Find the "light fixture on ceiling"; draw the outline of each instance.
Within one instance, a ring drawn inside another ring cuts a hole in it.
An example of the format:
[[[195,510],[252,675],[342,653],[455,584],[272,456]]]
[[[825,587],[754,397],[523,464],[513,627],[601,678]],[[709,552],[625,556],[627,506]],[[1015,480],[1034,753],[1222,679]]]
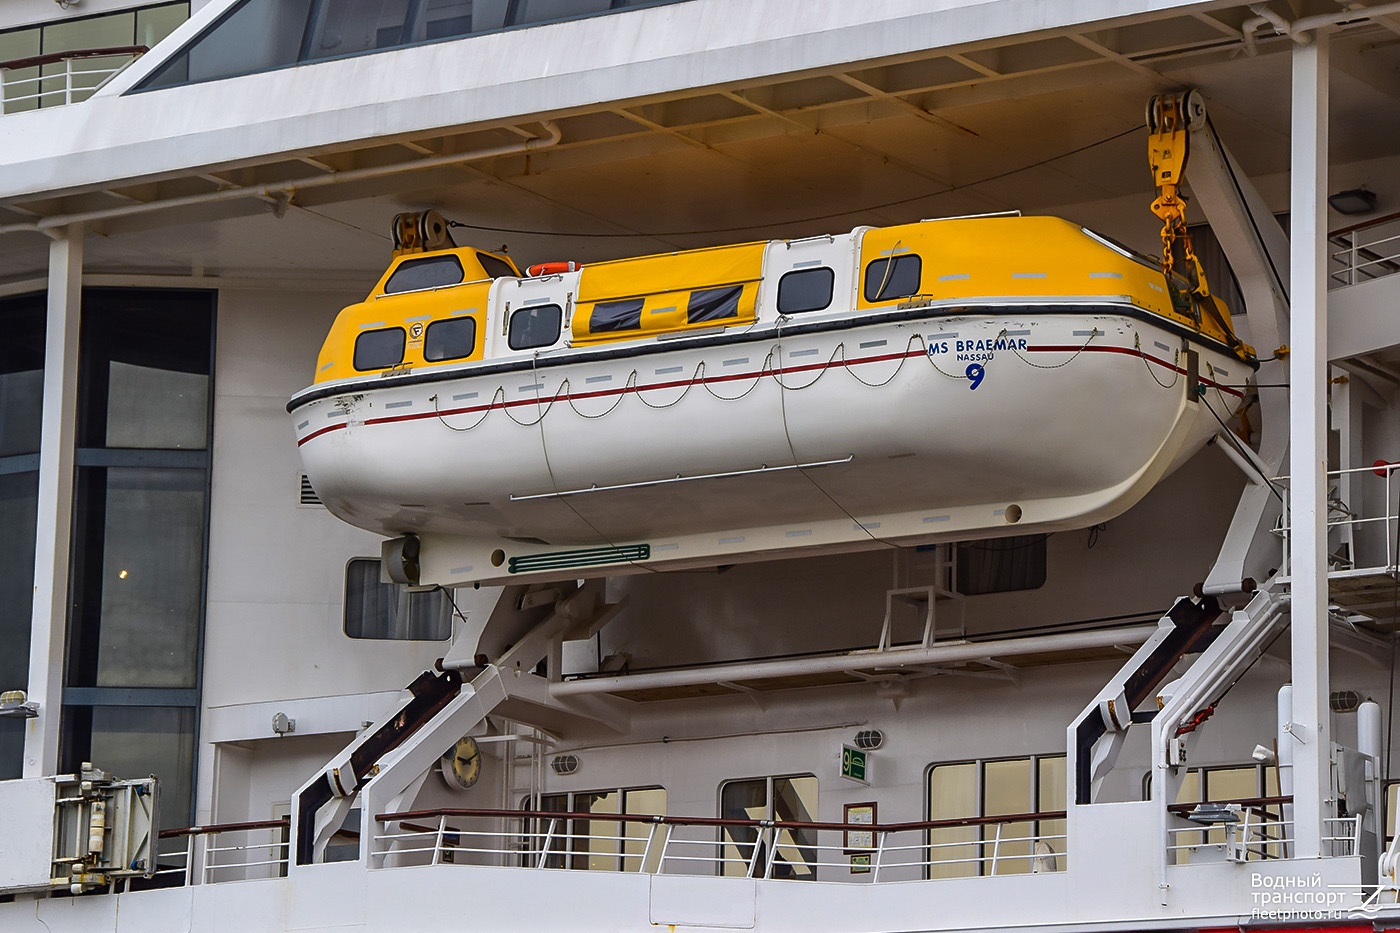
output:
[[[1329,196],[1327,200],[1330,206],[1340,214],[1351,216],[1371,213],[1376,209],[1377,199],[1374,193],[1363,187],[1338,192]]]
[[[561,754],[553,757],[550,763],[552,768],[557,774],[564,775],[569,775],[577,772],[580,763],[577,755],[571,754]]]

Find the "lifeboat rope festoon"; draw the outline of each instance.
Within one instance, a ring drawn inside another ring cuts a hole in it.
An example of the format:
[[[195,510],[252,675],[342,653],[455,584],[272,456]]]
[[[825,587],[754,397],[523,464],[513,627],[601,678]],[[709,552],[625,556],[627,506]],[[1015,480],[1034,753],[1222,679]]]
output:
[[[813,386],[832,369],[844,369],[859,383],[870,388],[883,388],[895,380],[913,354],[909,350],[915,345],[924,343],[925,337],[918,332],[910,336],[893,372],[881,382],[867,382],[854,371],[859,361],[852,362],[847,358],[844,340],[838,344],[810,381],[801,386],[784,383],[782,371],[772,366],[779,347],[770,348],[751,385],[738,395],[730,396],[717,393],[705,379],[706,361],[699,361],[680,394],[671,401],[659,404],[648,401],[637,370],[632,369],[612,404],[601,412],[590,414],[580,410],[570,390],[572,382],[566,377],[548,399],[537,399],[542,407],[534,419],[517,419],[510,410],[504,385],[498,386],[476,420],[470,425],[454,427],[440,409],[438,395],[430,396],[435,415],[444,426],[455,432],[469,432],[483,423],[493,410],[501,409],[520,427],[538,426],[561,398],[578,417],[595,420],[612,414],[628,394],[634,395],[645,405],[654,410],[668,409],[682,402],[697,383],[702,384],[711,396],[722,401],[737,401],[749,395],[768,376],[784,391],[800,391]],[[1066,367],[1087,350],[1095,338],[1104,336],[1104,332],[1094,327],[1084,343],[1063,361],[1053,364],[1039,364],[1029,359],[1015,346],[1008,347],[1019,360],[1036,369],[1051,370]],[[1134,330],[1134,348],[1154,382],[1163,389],[1173,389],[1180,380],[1180,348],[1176,350],[1170,367],[1174,374],[1171,382],[1165,384],[1152,371],[1154,360],[1142,352],[1141,335]],[[936,371],[948,378],[966,381],[970,378],[966,373],[944,371],[930,354],[919,353]],[[1214,367],[1207,363],[1212,382],[1218,382]],[[1004,327],[995,339],[1000,340],[1008,334]],[[1216,391],[1227,404],[1220,387],[1216,384]],[[675,388],[680,383],[670,383],[663,388]],[[661,391],[663,387],[655,387],[653,391]]]

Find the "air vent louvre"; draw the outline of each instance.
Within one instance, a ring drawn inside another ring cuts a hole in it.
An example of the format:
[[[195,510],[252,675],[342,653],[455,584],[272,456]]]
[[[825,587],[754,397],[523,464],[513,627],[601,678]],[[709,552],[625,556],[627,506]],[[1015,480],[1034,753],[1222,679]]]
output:
[[[300,478],[299,505],[303,506],[320,506],[324,504],[312,485],[307,474],[301,473]]]

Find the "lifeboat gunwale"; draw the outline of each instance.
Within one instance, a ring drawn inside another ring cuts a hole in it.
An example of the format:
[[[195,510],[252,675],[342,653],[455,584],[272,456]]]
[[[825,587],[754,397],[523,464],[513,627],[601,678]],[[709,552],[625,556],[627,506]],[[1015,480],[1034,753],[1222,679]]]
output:
[[[996,298],[971,302],[965,299],[931,303],[911,308],[891,308],[854,313],[847,311],[820,320],[792,323],[793,318],[748,324],[732,333],[709,333],[669,339],[660,344],[655,339],[600,346],[560,347],[535,355],[473,361],[388,376],[382,373],[313,385],[295,394],[285,405],[288,413],[325,398],[462,378],[672,352],[677,350],[710,347],[855,328],[886,323],[952,317],[986,309],[999,309],[995,316],[1018,314],[1084,314],[1105,313],[1139,320],[1238,360],[1254,371],[1260,366],[1257,360],[1243,358],[1223,342],[1125,299],[1071,296],[1048,296],[1031,300]]]

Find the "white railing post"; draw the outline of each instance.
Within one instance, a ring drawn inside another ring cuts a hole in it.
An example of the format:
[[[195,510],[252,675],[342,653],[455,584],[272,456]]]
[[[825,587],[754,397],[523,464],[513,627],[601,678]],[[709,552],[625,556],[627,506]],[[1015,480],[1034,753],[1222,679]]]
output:
[[[671,824],[664,824],[664,833],[660,852],[657,863],[656,874],[664,874],[666,861],[673,828]]]
[[[646,873],[646,867],[660,824],[660,817],[653,817],[653,819],[638,869],[638,873]],[[626,844],[624,840],[623,845],[623,866],[625,871],[626,855]],[[623,834],[626,838],[626,823],[623,823]]]
[[[554,835],[555,829],[557,822],[557,818],[550,817],[549,824],[542,842],[536,868],[542,868],[545,866]]]
[[[185,885],[190,886],[193,882],[193,874],[195,862],[195,835],[192,833],[187,835],[185,877]]]
[[[879,831],[875,833],[875,851],[872,859],[871,876],[871,884],[878,883],[878,882],[885,842],[887,834],[883,831]]]
[[[445,829],[446,823],[446,815],[442,813],[439,817],[439,824],[437,829],[433,854],[431,864],[437,865],[441,864],[441,859],[444,842]]]
[[[997,822],[994,836],[993,847],[991,859],[991,869],[989,874],[994,876],[997,872],[998,863],[1003,824]]]

